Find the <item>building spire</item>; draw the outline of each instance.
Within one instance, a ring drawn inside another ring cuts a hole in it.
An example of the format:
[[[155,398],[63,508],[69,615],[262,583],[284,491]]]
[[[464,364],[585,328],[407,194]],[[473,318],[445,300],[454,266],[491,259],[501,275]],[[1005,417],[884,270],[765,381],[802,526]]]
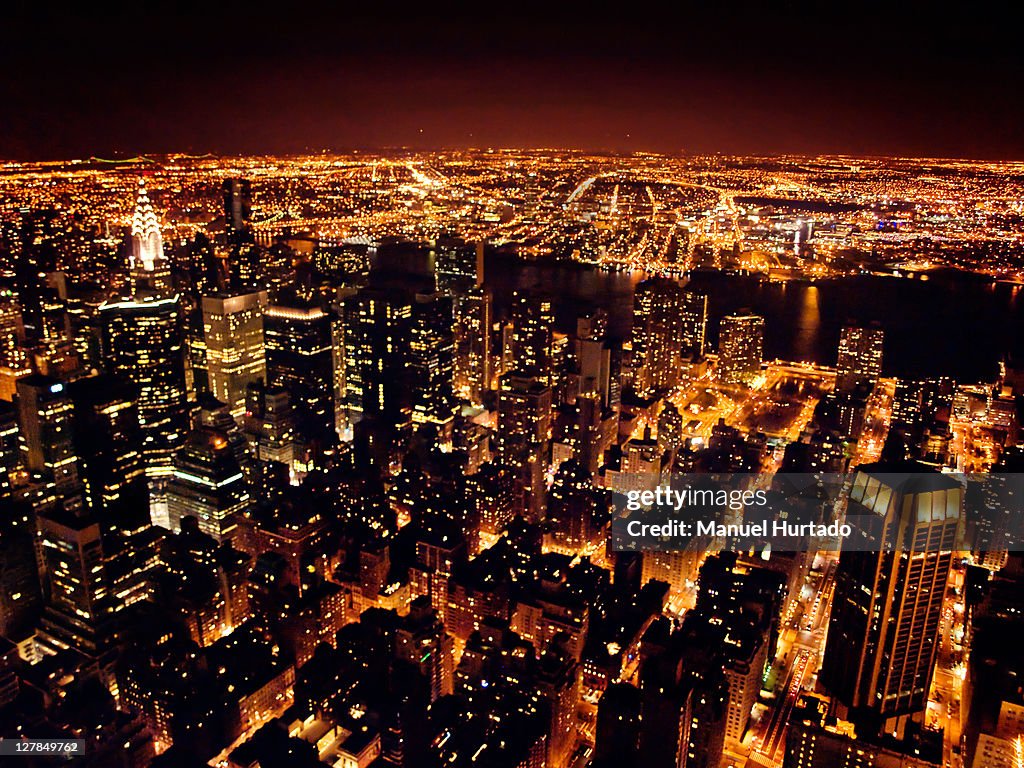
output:
[[[136,206],[132,219],[132,252],[130,263],[131,292],[134,298],[143,295],[164,297],[173,295],[171,279],[170,265],[164,254],[160,225],[157,215],[149,198],[144,178],[140,178]]]
[[[136,207],[133,215],[131,232],[133,241],[132,257],[133,261],[132,267],[136,269],[140,267],[148,272],[154,271],[158,262],[164,259],[162,239],[159,222],[148,195],[144,178],[140,178]]]

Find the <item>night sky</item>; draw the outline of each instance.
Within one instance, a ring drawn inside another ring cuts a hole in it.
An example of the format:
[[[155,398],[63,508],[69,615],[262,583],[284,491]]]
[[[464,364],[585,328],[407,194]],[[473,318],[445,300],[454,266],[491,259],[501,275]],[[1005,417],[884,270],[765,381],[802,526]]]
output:
[[[504,146],[733,153],[821,152],[1024,159],[1024,66],[1020,17],[989,3],[962,4],[959,15],[947,15],[938,4],[878,3],[676,3],[670,13],[639,3],[479,3],[462,7],[430,1],[410,13],[397,4],[339,2],[335,4],[281,3],[277,12],[263,11],[263,3],[130,4],[115,14],[96,11],[88,2],[68,11],[20,1],[6,4],[0,18],[0,158],[29,159],[167,152],[257,153],[402,146],[421,148]]]

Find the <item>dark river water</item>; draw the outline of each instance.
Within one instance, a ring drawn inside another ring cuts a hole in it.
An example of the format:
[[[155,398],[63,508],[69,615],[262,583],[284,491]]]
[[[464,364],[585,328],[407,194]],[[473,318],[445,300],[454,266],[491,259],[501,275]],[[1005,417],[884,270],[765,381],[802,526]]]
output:
[[[720,317],[746,307],[766,318],[765,357],[834,364],[840,331],[846,322],[878,322],[885,331],[884,375],[912,378],[948,375],[965,382],[993,380],[1000,360],[1010,353],[1024,360],[1024,288],[954,271],[945,271],[914,279],[865,275],[817,282],[771,282],[757,278],[716,273],[696,273],[687,285],[709,295],[709,344],[716,345]],[[565,331],[572,327],[576,312],[589,304],[602,307],[609,313],[611,334],[618,339],[626,338],[632,323],[632,289],[644,276],[638,273],[608,273],[578,265],[521,261],[505,255],[489,254],[486,264],[487,282],[494,292],[496,313],[500,316],[506,311],[512,291],[517,288],[539,288],[560,298],[556,324]]]

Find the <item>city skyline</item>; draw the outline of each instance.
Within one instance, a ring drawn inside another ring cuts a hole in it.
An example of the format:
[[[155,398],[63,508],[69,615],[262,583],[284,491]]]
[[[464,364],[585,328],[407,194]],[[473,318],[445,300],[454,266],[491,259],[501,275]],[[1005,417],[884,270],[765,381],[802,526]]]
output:
[[[121,16],[16,5],[10,21],[48,35],[12,34],[0,65],[34,63],[0,85],[0,100],[15,117],[0,123],[0,765],[48,766],[57,752],[88,768],[1020,768],[1024,747],[1024,484],[1024,158],[1024,108],[1006,88],[1024,68],[1007,19],[976,12],[954,19],[916,8],[706,7],[597,9],[504,7],[451,15],[309,8],[285,14],[229,1],[201,12],[134,5]],[[522,148],[546,142],[606,150]]]

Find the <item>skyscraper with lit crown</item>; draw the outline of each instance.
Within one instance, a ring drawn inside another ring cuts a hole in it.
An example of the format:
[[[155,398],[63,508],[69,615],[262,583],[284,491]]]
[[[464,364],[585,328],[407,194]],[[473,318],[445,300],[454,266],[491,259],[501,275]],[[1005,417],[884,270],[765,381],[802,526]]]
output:
[[[162,237],[159,220],[148,195],[144,179],[140,178],[138,194],[131,229],[132,245],[130,261],[131,280],[133,293],[138,293],[141,288],[147,288],[158,293],[171,293],[170,267],[164,255]]]
[[[143,435],[142,448],[147,475],[156,489],[150,505],[159,505],[159,487],[171,470],[171,458],[184,442],[188,429],[181,300],[171,285],[170,265],[164,255],[159,223],[144,184],[141,180],[131,229],[132,247],[129,290],[123,296],[109,298],[99,309],[103,363],[109,373],[131,381],[139,388],[138,412]],[[154,508],[155,520],[166,522],[165,516]]]

